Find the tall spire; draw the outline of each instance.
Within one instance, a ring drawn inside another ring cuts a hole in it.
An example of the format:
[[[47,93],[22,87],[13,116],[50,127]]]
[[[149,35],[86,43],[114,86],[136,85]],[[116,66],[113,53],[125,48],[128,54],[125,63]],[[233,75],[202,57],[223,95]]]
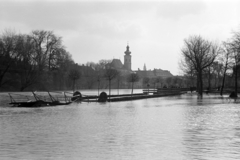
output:
[[[129,46],[127,41],[127,45],[126,50],[124,53],[125,53],[124,58],[124,68],[127,70],[131,71],[131,54],[130,56],[131,53],[129,49]]]
[[[144,62],[144,65],[143,70],[146,71],[147,69],[146,68],[146,64]]]
[[[124,52],[126,55],[130,55],[131,53],[129,50],[129,46],[127,42],[127,44],[126,51]]]

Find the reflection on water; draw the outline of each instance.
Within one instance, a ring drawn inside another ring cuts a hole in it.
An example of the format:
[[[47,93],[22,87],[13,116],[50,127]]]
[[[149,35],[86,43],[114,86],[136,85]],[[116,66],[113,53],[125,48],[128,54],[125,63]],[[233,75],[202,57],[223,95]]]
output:
[[[0,107],[0,159],[64,159],[99,160],[126,159],[137,160],[141,159],[158,160],[189,160],[220,159],[224,160],[233,159],[240,159],[240,105],[225,98],[218,98],[215,96],[209,96],[199,100],[195,95],[182,95],[182,96],[158,98],[140,100],[123,102],[105,103],[88,103],[72,104],[67,106],[63,106],[40,108],[22,108]]]

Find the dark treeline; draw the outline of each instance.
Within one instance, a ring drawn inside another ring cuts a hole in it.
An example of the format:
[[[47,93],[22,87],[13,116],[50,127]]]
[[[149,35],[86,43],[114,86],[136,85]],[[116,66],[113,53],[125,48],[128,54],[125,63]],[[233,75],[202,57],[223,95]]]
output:
[[[103,78],[103,70],[106,70],[105,66],[108,62],[108,61],[101,60],[98,66],[94,66],[95,68],[89,65],[77,65],[72,58],[70,53],[66,51],[65,47],[62,43],[62,39],[51,31],[35,30],[28,34],[17,34],[13,31],[5,30],[0,36],[0,91],[10,91],[53,90],[71,90],[77,88],[96,88],[96,83],[99,84],[98,88],[105,88],[104,83],[100,82]]]
[[[239,65],[240,59],[240,32],[233,32],[232,37],[228,40],[219,44],[209,41],[205,39],[200,36],[191,36],[187,39],[184,40],[184,45],[181,53],[182,57],[180,65],[181,70],[184,72],[184,78],[188,81],[189,87],[196,87],[200,96],[202,97],[203,91],[206,89],[210,91],[211,89],[216,88],[219,90],[221,95],[223,94],[223,90],[229,90],[229,92],[234,91],[234,94],[237,94],[238,90],[238,85],[239,81],[238,78],[240,74],[240,63]]]
[[[71,57],[71,55],[67,52],[62,44],[62,38],[57,36],[51,31],[37,30],[33,31],[29,34],[17,34],[11,31],[5,30],[0,36],[0,90],[17,90],[22,91],[28,89],[28,90],[37,89],[45,90],[48,89],[64,89],[68,88],[72,84],[68,77],[69,71],[70,70],[75,67],[75,64]]]

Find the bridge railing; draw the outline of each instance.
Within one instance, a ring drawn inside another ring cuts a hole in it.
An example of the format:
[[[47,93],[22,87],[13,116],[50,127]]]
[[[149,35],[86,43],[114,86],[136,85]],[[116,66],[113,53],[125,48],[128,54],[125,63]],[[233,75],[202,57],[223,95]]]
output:
[[[174,93],[178,93],[190,91],[190,88],[157,88],[155,89],[143,89],[143,93],[146,94],[152,93],[153,94],[163,94]]]

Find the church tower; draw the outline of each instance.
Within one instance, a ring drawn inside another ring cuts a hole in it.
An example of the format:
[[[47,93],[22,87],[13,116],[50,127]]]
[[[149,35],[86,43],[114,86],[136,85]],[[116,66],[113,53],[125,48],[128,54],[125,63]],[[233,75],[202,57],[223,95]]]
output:
[[[125,53],[124,58],[124,68],[128,70],[131,70],[131,54],[130,56],[131,52],[129,51],[129,47],[127,44],[126,51],[123,53]]]
[[[144,65],[143,70],[146,71],[147,70],[146,67],[145,62]]]

